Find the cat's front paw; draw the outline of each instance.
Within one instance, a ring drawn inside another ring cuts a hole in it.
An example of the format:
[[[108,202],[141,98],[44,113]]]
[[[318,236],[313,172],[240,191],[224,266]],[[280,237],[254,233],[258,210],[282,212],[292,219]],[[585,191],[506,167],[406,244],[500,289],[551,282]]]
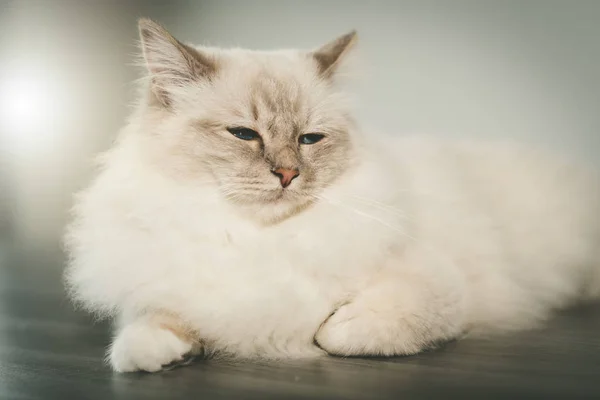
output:
[[[182,361],[186,355],[198,352],[199,344],[190,340],[179,337],[171,330],[163,326],[148,323],[144,321],[138,321],[125,326],[119,333],[110,347],[108,358],[113,369],[118,372],[125,372],[140,371],[155,372],[161,370],[165,366],[172,363]]]
[[[404,324],[397,316],[378,312],[360,303],[349,303],[340,308],[324,322],[315,336],[316,343],[330,355],[343,356],[374,356],[378,355],[385,356],[414,354],[422,350],[427,342],[424,337],[411,330],[409,324]]]

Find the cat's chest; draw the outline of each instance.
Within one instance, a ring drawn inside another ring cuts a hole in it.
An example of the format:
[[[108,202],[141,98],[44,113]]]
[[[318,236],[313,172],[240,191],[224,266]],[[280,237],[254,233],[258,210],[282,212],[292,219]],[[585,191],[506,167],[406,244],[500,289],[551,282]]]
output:
[[[277,285],[290,286],[307,285],[331,287],[345,285],[344,291],[352,290],[348,286],[365,279],[381,264],[387,250],[399,241],[396,233],[388,227],[368,219],[351,219],[344,213],[326,208],[321,208],[273,226],[260,226],[215,212],[198,219],[195,224],[188,224],[185,229],[185,250],[188,254],[187,259],[196,263],[196,274],[227,282],[255,284],[267,280]]]
[[[179,274],[179,296],[189,304],[188,310],[209,338],[223,337],[223,330],[212,332],[210,327],[227,325],[226,331],[235,332],[241,330],[254,337],[288,337],[303,332],[301,336],[308,344],[318,327],[330,313],[360,290],[385,262],[390,247],[399,241],[397,232],[370,218],[353,218],[353,214],[326,207],[273,226],[262,226],[234,218],[230,214],[204,208],[197,214],[186,213],[177,225],[161,233],[173,245],[171,253],[174,264],[169,266],[169,275]]]
[[[342,232],[318,230],[311,227],[298,227],[298,229],[277,229],[249,227],[245,226],[241,227],[234,224],[224,224],[210,232],[192,236],[194,244],[192,248],[200,268],[226,276],[233,273],[250,281],[256,278],[263,279],[267,276],[273,279],[284,280],[295,276],[297,280],[304,275],[306,279],[334,272],[344,261],[345,246],[337,240],[330,240]]]

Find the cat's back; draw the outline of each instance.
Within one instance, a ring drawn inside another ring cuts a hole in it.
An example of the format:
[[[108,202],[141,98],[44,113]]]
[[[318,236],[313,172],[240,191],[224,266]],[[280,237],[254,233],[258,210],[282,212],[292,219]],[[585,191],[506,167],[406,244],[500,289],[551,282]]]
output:
[[[392,161],[393,183],[404,201],[401,205],[410,223],[410,237],[405,258],[397,260],[399,265],[430,255],[461,277],[465,290],[464,296],[467,322],[471,333],[486,333],[530,327],[547,317],[550,310],[567,306],[582,299],[600,295],[600,183],[596,172],[555,152],[533,146],[505,141],[476,141],[417,136],[383,137],[381,142],[375,139],[375,154],[384,153],[387,157],[377,157],[381,164]]]
[[[430,137],[398,137],[388,148],[395,154],[399,169],[403,171],[405,189],[413,198],[416,236],[447,257],[451,257],[463,270],[469,280],[481,288],[481,298],[498,292],[504,286],[515,300],[522,289],[550,303],[560,304],[570,301],[571,296],[589,286],[590,291],[600,290],[600,186],[597,173],[554,152],[530,146],[508,142],[449,140]],[[487,271],[494,271],[494,275],[489,275]]]
[[[459,200],[467,203],[472,200],[497,212],[514,212],[513,217],[520,216],[528,220],[537,215],[544,218],[551,215],[570,214],[573,218],[577,215],[591,223],[600,224],[600,174],[590,166],[563,155],[559,152],[535,146],[509,141],[446,139],[427,136],[409,136],[394,138],[389,148],[394,155],[400,169],[408,172],[407,182],[416,195],[425,196],[429,194],[441,201]]]

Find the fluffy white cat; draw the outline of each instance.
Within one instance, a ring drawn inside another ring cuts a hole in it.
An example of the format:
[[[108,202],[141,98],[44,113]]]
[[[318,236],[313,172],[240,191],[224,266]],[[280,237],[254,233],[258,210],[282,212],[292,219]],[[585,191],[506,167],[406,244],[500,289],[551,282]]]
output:
[[[540,152],[506,144],[447,141],[431,138],[378,137],[361,134],[353,121],[342,90],[336,82],[337,69],[356,40],[352,32],[314,51],[285,51],[265,52],[194,47],[177,41],[158,24],[146,19],[139,21],[142,47],[150,78],[139,105],[114,147],[101,158],[100,173],[88,189],[79,194],[65,241],[70,260],[65,279],[74,298],[92,312],[120,320],[108,357],[115,371],[155,371],[192,353],[223,354],[241,357],[308,357],[322,355],[402,355],[416,353],[434,344],[469,334],[484,334],[531,327],[546,318],[552,310],[600,295],[600,192],[596,176]]]

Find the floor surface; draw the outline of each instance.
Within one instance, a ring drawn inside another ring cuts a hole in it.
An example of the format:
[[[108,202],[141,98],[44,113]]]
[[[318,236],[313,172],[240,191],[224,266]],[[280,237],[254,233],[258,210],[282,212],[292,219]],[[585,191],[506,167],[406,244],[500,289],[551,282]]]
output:
[[[328,358],[306,362],[242,363],[200,360],[189,366],[155,374],[114,374],[103,362],[103,355],[110,336],[108,323],[96,323],[84,313],[77,312],[65,298],[60,277],[61,261],[59,256],[37,255],[6,245],[0,248],[0,399],[167,399],[192,398],[215,399],[242,398],[272,399],[371,399],[490,398],[565,398],[600,398],[600,306],[587,306],[565,312],[552,319],[545,328],[493,340],[467,340],[450,343],[438,350],[412,357],[388,359],[350,359]]]

